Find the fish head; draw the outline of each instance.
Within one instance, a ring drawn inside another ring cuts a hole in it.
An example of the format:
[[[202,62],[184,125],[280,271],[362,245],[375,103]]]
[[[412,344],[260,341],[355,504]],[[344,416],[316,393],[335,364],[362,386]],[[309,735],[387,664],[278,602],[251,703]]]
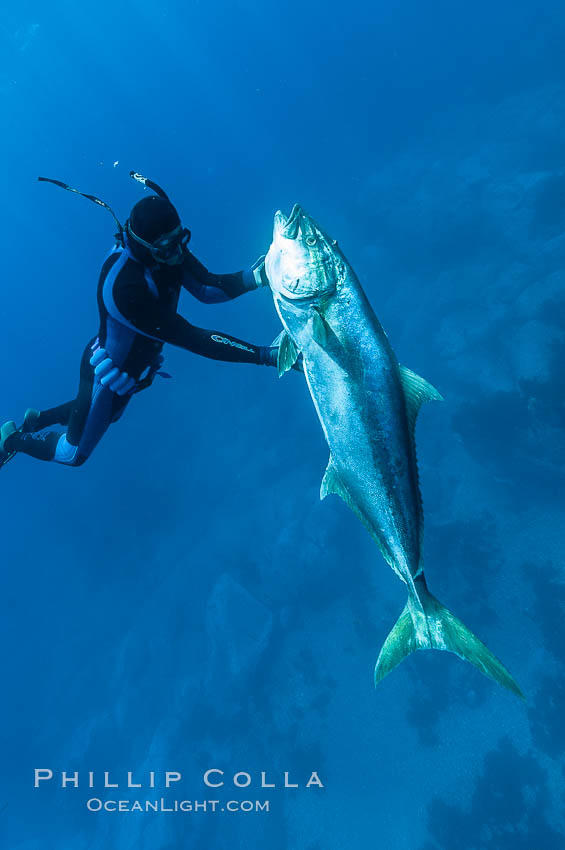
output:
[[[336,290],[344,274],[345,267],[343,258],[335,240],[328,236],[300,205],[295,204],[288,219],[281,211],[277,211],[274,216],[273,239],[265,260],[265,270],[274,296],[298,304],[305,301],[309,304],[329,298]]]

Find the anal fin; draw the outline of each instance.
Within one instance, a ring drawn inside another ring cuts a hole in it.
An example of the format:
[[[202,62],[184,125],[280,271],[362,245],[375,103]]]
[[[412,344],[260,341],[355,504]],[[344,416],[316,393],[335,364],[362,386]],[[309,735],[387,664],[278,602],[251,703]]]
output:
[[[339,495],[346,503],[350,507],[352,508],[350,496],[341,483],[333,462],[331,455],[320,486],[320,499],[324,500],[328,495],[333,494]]]
[[[320,492],[320,499],[323,500],[330,494],[335,494],[339,496],[358,518],[365,527],[379,548],[384,559],[394,571],[398,573],[391,556],[380,539],[369,521],[355,502],[347,489],[343,484],[335,466],[331,455],[321,483]]]

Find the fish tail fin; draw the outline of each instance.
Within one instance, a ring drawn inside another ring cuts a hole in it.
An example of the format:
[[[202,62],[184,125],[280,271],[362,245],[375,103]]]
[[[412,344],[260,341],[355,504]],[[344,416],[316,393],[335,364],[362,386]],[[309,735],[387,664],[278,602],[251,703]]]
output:
[[[508,689],[520,698],[524,697],[519,687],[509,672],[487,647],[457,618],[434,597],[425,587],[418,587],[418,602],[410,597],[400,617],[388,636],[379,654],[375,669],[375,686],[408,655],[419,649],[436,649],[450,651],[477,667],[482,673]]]

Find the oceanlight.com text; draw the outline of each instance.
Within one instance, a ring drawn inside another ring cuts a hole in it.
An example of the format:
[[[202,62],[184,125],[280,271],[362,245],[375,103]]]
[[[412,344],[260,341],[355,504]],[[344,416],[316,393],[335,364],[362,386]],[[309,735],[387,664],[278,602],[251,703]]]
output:
[[[139,812],[147,813],[152,812],[180,813],[215,812],[242,813],[270,812],[270,800],[254,801],[246,800],[238,801],[232,800],[228,801],[210,800],[195,801],[191,800],[166,800],[162,798],[155,800],[102,800],[98,798],[90,798],[85,805],[90,812],[103,812],[116,813]]]

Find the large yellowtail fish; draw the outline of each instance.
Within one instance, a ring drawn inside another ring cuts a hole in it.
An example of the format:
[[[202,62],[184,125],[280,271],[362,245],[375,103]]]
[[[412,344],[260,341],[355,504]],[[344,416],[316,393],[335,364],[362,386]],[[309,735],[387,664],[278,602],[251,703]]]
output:
[[[330,458],[321,486],[321,499],[332,493],[338,494],[361,520],[381,550],[384,559],[407,586],[408,602],[380,651],[375,670],[375,685],[408,655],[418,649],[448,650],[475,665],[479,670],[519,696],[523,696],[515,680],[488,648],[428,591],[422,565],[423,511],[419,488],[414,433],[419,408],[425,401],[442,399],[439,393],[425,380],[407,368],[399,365],[389,342],[355,274],[338,246],[299,205],[295,205],[288,219],[280,211],[275,214],[273,240],[266,258],[266,270],[277,311],[284,328],[279,340],[279,375],[289,369],[301,354],[307,383],[330,450]]]

